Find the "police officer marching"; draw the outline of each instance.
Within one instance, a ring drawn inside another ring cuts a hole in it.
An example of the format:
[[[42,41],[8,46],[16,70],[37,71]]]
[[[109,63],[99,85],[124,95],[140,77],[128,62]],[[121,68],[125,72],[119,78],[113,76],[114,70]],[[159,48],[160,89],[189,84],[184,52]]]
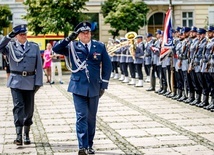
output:
[[[104,90],[108,88],[108,84],[112,68],[111,62],[109,56],[103,43],[91,39],[91,24],[88,22],[81,22],[75,27],[74,31],[70,36],[59,42],[53,47],[53,51],[59,54],[69,56],[71,64],[71,70],[72,72],[68,89],[73,95],[73,100],[75,108],[76,114],[76,129],[79,149],[78,154],[81,155],[91,154],[95,154],[93,147],[93,140],[95,135],[96,125],[96,116],[98,108],[99,98],[104,94]],[[79,40],[75,41],[78,36]]]
[[[19,145],[23,145],[22,134],[24,126],[24,144],[29,145],[31,142],[29,136],[30,127],[33,123],[32,119],[34,110],[34,100],[35,94],[38,90],[43,84],[42,60],[41,59],[39,46],[36,43],[27,41],[27,25],[24,24],[14,27],[12,32],[11,32],[1,40],[0,45],[0,52],[2,52],[8,56],[11,73],[6,86],[10,87],[14,105],[13,110],[14,122],[16,129],[17,138],[14,140],[14,144]],[[11,39],[15,37],[15,42],[11,42]]]

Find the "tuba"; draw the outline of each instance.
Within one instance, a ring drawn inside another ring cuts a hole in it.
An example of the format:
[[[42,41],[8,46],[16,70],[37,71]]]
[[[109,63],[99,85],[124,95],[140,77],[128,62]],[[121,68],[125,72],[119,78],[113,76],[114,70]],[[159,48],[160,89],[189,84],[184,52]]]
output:
[[[129,50],[131,55],[134,60],[135,60],[135,55],[136,49],[135,38],[137,37],[137,33],[135,32],[128,32],[127,34],[126,32],[125,38],[128,39],[130,47]]]

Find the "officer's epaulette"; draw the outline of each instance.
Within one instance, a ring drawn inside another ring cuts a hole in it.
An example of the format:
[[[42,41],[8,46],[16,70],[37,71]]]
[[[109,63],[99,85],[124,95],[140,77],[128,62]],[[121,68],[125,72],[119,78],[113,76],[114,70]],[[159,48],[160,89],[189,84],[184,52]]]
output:
[[[105,45],[104,42],[99,41],[95,40],[91,40],[94,42],[100,43]]]
[[[32,41],[28,41],[28,42],[33,44],[37,46],[39,46],[38,43]]]

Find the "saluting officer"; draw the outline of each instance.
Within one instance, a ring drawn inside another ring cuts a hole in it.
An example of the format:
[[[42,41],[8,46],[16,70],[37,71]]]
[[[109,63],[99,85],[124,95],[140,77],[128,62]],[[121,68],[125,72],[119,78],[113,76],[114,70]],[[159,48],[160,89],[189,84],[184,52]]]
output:
[[[211,50],[210,53],[210,57],[208,63],[208,70],[212,78],[213,83],[214,81],[214,30],[212,31],[213,33],[213,37],[212,41],[213,45]],[[209,106],[210,111],[214,112],[214,84],[212,84],[211,91],[211,95],[212,99],[211,97],[210,108]]]
[[[63,40],[59,42],[53,47],[53,51],[59,54],[69,56],[72,64],[72,72],[68,89],[69,92],[73,93],[73,100],[75,108],[76,114],[76,129],[78,141],[79,149],[78,155],[82,155],[89,154],[94,154],[95,152],[93,148],[93,140],[95,135],[96,125],[96,114],[97,114],[99,98],[103,95],[105,89],[107,89],[109,81],[112,68],[111,62],[109,56],[103,43],[91,39],[91,24],[88,22],[81,22],[75,27],[74,31],[70,36]],[[79,41],[74,41],[78,35]]]
[[[27,28],[25,24],[14,27],[12,32],[11,32],[1,40],[0,45],[0,52],[5,52],[2,54],[6,54],[8,58],[10,63],[9,63],[11,71],[10,76],[6,85],[11,88],[11,95],[12,93],[14,107],[13,108],[14,123],[16,128],[17,137],[13,144],[21,145],[23,144],[22,137],[22,131],[24,126],[24,144],[30,144],[31,142],[29,138],[29,133],[30,127],[33,123],[32,119],[34,110],[34,97],[36,92],[43,84],[42,60],[41,59],[39,46],[36,43],[27,41]],[[15,37],[16,38],[16,42],[11,42],[11,39]]]

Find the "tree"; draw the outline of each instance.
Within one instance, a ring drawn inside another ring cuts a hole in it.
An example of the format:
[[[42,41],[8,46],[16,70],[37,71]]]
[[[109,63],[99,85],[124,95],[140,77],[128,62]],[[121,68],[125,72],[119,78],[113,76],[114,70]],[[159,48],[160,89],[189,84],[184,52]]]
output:
[[[74,25],[75,27],[79,22],[83,20],[83,13],[79,11],[81,10],[85,10],[84,5],[85,7],[85,2],[89,0],[27,0],[23,3],[27,6],[28,6],[27,11],[27,15],[23,17],[28,21],[28,28],[32,31],[33,31],[35,35],[38,35],[39,33],[43,34],[52,33],[58,34],[63,31],[65,36],[69,35],[69,31],[74,29]]]
[[[119,32],[118,30],[124,30],[128,32],[130,31],[134,31],[137,32],[139,28],[144,26],[147,22],[146,20],[146,16],[149,10],[146,4],[142,1],[134,2],[131,0],[118,0],[118,1],[111,6],[112,5],[107,5],[113,8],[112,9],[112,11],[108,11],[111,10],[111,9],[106,9],[106,7],[103,11],[104,13],[108,12],[107,15],[105,13],[105,23],[109,23],[111,26],[115,31],[112,32],[114,32],[117,30]],[[111,1],[113,0],[109,0],[107,1]]]
[[[0,5],[0,34],[3,30],[3,28],[8,27],[10,24],[9,17],[13,15],[12,14],[8,6],[4,5],[2,5],[4,6]]]

